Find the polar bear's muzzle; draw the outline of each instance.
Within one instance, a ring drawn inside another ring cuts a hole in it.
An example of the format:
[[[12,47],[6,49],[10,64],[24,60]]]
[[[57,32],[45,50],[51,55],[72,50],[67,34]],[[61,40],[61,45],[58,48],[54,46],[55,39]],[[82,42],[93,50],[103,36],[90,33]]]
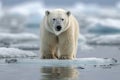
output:
[[[56,31],[60,31],[62,29],[61,25],[57,25],[55,28]]]

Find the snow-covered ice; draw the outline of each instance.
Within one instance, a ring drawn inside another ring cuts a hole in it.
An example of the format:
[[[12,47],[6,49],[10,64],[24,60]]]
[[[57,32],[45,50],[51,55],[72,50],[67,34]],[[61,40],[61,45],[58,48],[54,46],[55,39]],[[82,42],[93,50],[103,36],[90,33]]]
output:
[[[31,33],[15,33],[17,34],[9,33],[0,33],[0,41],[4,40],[2,41],[7,40],[11,40],[13,42],[18,42],[25,41],[38,40],[38,36],[35,35]]]
[[[52,60],[48,59],[42,59],[44,60],[40,59],[31,59],[33,60],[29,59],[25,59],[18,61],[21,62],[21,64],[24,63],[28,64],[26,63],[39,64],[45,66],[45,65],[48,66],[74,66],[89,65],[103,65],[116,64],[116,60],[112,59],[97,58],[77,58],[73,60],[62,60],[50,59]]]
[[[117,63],[117,60],[116,60],[112,58],[106,58],[108,59],[100,58],[77,58],[73,60],[65,60],[51,59],[36,59],[38,58],[34,59],[19,59],[15,58],[17,59],[11,59],[7,60],[7,58],[5,61],[8,60],[6,61],[12,61],[12,60],[16,61],[16,63],[22,64],[26,64],[26,65],[30,64],[34,64],[42,66],[76,66],[77,67],[81,66],[85,66],[88,65],[86,66],[100,65],[109,65],[113,64],[113,65]],[[0,63],[5,63],[3,59],[2,61],[1,59]]]
[[[0,58],[19,58],[30,57],[34,57],[38,55],[30,51],[24,51],[19,49],[13,48],[7,48],[1,47],[0,50]]]
[[[31,33],[15,33],[17,34],[9,33],[0,33],[0,45],[1,45],[5,44],[3,45],[8,45],[9,47],[10,44],[24,42],[35,41],[39,39],[40,38],[36,35]],[[4,47],[5,46],[3,46],[3,47]]]
[[[14,48],[18,48],[24,50],[39,50],[40,48],[40,44],[39,43],[31,42],[25,42],[23,43],[11,44],[10,47]]]
[[[120,34],[110,34],[112,35],[108,34],[110,35],[103,35],[92,37],[90,40],[89,38],[87,42],[91,44],[104,45],[120,45]]]

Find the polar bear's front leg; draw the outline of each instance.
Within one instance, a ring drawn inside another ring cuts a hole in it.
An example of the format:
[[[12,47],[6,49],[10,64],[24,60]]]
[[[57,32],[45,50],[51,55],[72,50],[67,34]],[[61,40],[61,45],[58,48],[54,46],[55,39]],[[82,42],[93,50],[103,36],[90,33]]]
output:
[[[74,54],[75,51],[74,50],[74,45],[70,45],[65,43],[59,47],[60,54],[59,59],[74,59],[75,52]]]
[[[59,50],[60,54],[59,59],[74,59],[75,56],[73,55],[77,54],[75,52],[75,47],[76,49],[75,44],[75,42],[73,37],[71,37],[67,36],[63,38],[59,38],[63,40],[59,40]]]
[[[44,59],[55,59],[56,57],[54,55],[55,51],[55,47],[53,45],[49,45],[45,44],[47,45],[43,44],[45,45],[41,47],[41,55],[42,53],[41,58]]]
[[[40,46],[40,50],[41,58],[44,59],[53,59],[57,58],[55,57],[56,47],[57,43],[56,42],[56,37],[55,36],[51,34],[46,32],[46,34],[44,31],[44,35],[42,35]]]

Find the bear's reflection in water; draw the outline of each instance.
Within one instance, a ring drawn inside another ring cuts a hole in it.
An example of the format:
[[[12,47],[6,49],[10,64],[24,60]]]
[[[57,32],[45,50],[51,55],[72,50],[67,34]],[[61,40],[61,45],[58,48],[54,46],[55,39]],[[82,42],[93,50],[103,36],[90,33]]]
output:
[[[78,72],[76,68],[74,67],[43,67],[42,69],[41,67],[42,79],[43,80],[78,80]]]

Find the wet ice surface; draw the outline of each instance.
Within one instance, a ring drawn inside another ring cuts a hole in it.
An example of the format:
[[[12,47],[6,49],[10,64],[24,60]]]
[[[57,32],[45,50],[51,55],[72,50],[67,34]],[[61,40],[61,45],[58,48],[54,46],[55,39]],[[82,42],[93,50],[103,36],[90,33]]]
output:
[[[112,80],[119,80],[120,78],[119,73],[120,75],[120,67],[119,63],[120,59],[120,55],[118,47],[111,46],[91,46],[95,49],[89,50],[80,50],[80,52],[78,48],[78,58],[89,58],[96,57],[95,60],[93,58],[92,60],[98,62],[93,64],[89,62],[90,63],[87,63],[85,62],[78,66],[73,65],[65,66],[58,66],[51,64],[54,66],[50,66],[40,63],[40,65],[37,57],[35,62],[35,59],[29,59],[31,58],[24,60],[24,58],[22,63],[22,59],[18,60],[18,62],[8,63],[4,62],[6,60],[1,59],[1,63],[2,61],[3,63],[0,64],[0,80],[10,80],[8,79],[15,80],[103,80],[107,79]],[[109,64],[105,62],[102,62],[105,64],[103,65],[99,63],[99,59],[101,59],[105,61],[107,61],[107,58],[111,60],[111,63]],[[117,60],[117,63],[114,64],[114,60],[111,59],[113,58]],[[49,63],[53,61],[48,60],[48,64]],[[86,59],[87,60],[89,61],[90,60]],[[81,65],[84,64],[86,65]],[[30,62],[32,63],[29,63]],[[90,64],[92,65],[89,65]]]

